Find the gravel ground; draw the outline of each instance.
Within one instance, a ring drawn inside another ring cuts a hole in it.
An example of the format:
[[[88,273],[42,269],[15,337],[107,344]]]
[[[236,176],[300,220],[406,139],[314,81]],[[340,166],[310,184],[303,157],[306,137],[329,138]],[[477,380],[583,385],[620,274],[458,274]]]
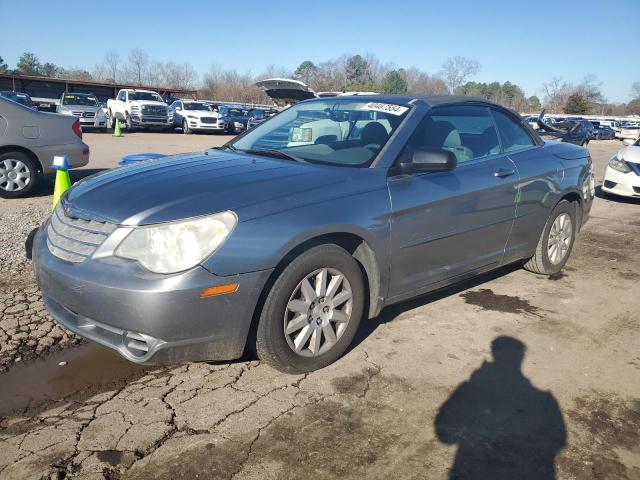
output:
[[[26,244],[30,235],[46,218],[50,211],[48,205],[29,205],[20,213],[12,212],[0,215],[0,245],[4,245],[0,259],[0,328],[0,372],[6,370],[11,364],[34,358],[53,351],[79,343],[80,339],[72,333],[56,325],[46,311],[36,284],[30,261],[26,255]]]

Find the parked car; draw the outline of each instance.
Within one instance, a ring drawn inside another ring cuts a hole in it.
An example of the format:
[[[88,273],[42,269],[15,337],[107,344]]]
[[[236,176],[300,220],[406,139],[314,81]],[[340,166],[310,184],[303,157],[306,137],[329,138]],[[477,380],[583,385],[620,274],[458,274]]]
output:
[[[133,362],[154,363],[238,358],[253,337],[259,358],[282,371],[305,372],[326,366],[340,357],[352,342],[362,318],[375,317],[383,307],[505,265],[524,261],[526,269],[541,274],[559,273],[570,256],[576,234],[588,218],[594,193],[591,160],[587,150],[570,144],[543,141],[516,113],[485,100],[451,96],[387,96],[321,98],[298,103],[217,149],[120,168],[75,184],[61,199],[50,219],[39,229],[34,240],[34,266],[45,305],[55,319],[78,334],[114,349]]]
[[[604,193],[619,196],[640,198],[640,139],[635,141],[627,139],[623,141],[626,146],[617,152],[610,160],[605,170],[604,180],[601,188]]]
[[[594,125],[592,132],[591,139],[600,140],[611,139],[615,139],[615,131],[611,128],[605,125],[599,125]]]
[[[591,138],[594,126],[588,121],[579,119],[577,120],[570,120],[566,119],[563,121],[554,123],[553,125],[548,124],[543,121],[545,111],[543,110],[537,120],[539,128],[538,132],[543,140],[555,140],[567,143],[570,143],[581,146],[587,146]]]
[[[255,108],[248,111],[249,118],[247,122],[247,129],[252,128],[266,120],[270,116],[268,111],[264,109]]]
[[[621,127],[617,137],[623,140],[625,139],[636,140],[640,137],[640,126],[634,126],[629,124]]]
[[[537,123],[538,116],[527,116],[525,119],[532,129],[537,130],[539,127]]]
[[[118,119],[123,123],[124,128],[130,130],[134,128],[152,128],[168,130],[173,130],[173,112],[163,100],[159,94],[153,91],[132,89],[121,89],[115,99],[109,99],[107,102],[107,116],[110,129],[115,126],[115,120]]]
[[[188,134],[195,132],[203,131],[224,132],[226,129],[226,122],[219,113],[214,111],[207,103],[187,100],[176,100],[170,105],[173,112],[174,126],[182,129],[183,133]]]
[[[0,97],[3,97],[23,105],[33,110],[37,110],[37,105],[34,103],[29,95],[25,93],[13,91],[0,91]]]
[[[237,134],[247,129],[247,125],[249,120],[248,110],[235,106],[219,106],[218,111],[224,120],[227,126],[227,133],[233,134]]]
[[[89,160],[89,148],[82,140],[82,134],[79,121],[74,117],[36,111],[16,102],[0,97],[0,198],[11,198],[26,195],[32,191],[40,175],[52,172],[51,165],[55,155],[67,155],[70,163],[74,167],[85,166]]]
[[[68,115],[72,115],[78,118],[83,129],[101,129],[103,132],[107,130],[107,122],[106,113],[100,102],[95,95],[91,94],[66,92],[61,95],[60,102],[57,108],[57,113]]]

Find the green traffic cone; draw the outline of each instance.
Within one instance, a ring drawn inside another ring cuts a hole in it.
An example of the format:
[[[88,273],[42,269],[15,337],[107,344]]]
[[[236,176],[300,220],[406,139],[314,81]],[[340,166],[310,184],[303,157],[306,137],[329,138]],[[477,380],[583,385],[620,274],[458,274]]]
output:
[[[116,121],[113,136],[116,137],[121,137],[122,135],[119,122],[119,119],[116,118]]]
[[[64,192],[71,187],[71,181],[68,169],[69,167],[68,158],[65,156],[56,156],[52,166],[56,171],[56,175],[52,205],[52,211],[53,211]]]

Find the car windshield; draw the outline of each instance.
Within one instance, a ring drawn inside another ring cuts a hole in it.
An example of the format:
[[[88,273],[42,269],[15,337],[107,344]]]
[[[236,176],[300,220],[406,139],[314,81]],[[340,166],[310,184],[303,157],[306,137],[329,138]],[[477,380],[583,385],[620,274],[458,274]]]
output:
[[[209,111],[211,111],[211,108],[207,105],[203,103],[197,102],[184,102],[184,109],[187,110]]]
[[[99,106],[99,102],[95,96],[78,95],[70,94],[65,94],[63,97],[63,105],[89,106]]]
[[[265,117],[265,112],[262,110],[252,110],[250,113],[251,117],[252,117],[255,119],[264,119]]]
[[[153,92],[133,91],[129,91],[129,100],[154,101],[163,102],[162,98],[157,94]]]
[[[242,137],[230,144],[235,149],[254,153],[263,150],[276,151],[288,156],[308,162],[348,166],[367,166],[372,162],[405,117],[409,109],[407,106],[335,97],[301,103],[289,108],[278,115],[260,124]]]
[[[232,108],[224,107],[220,109],[220,110],[223,115],[230,116],[243,116],[243,112],[242,110],[237,108]]]

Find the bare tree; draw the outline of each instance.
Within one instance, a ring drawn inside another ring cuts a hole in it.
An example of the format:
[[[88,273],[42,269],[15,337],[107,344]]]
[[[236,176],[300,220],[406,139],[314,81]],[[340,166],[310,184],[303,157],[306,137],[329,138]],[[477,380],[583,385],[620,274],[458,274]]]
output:
[[[150,84],[157,84],[164,87],[184,89],[190,89],[194,88],[197,81],[197,73],[191,64],[188,63],[178,64],[174,62],[167,62],[165,63],[158,63],[149,69],[151,73],[147,76]]]
[[[478,73],[481,69],[481,65],[475,60],[460,56],[455,56],[447,59],[442,66],[442,77],[449,90],[449,93],[453,94],[457,87],[463,84],[468,79]]]
[[[135,48],[131,50],[128,59],[128,68],[131,80],[141,86],[147,74],[147,70],[149,65],[149,56],[145,51],[139,48]]]
[[[543,91],[545,92],[544,105],[551,113],[561,113],[564,106],[568,98],[573,92],[574,88],[560,77],[554,77],[548,82],[543,85]]]
[[[422,94],[443,95],[448,93],[448,89],[443,79],[435,75],[430,75],[427,73],[414,66],[403,70],[404,75],[407,82],[408,91],[414,93]]]
[[[107,71],[107,75],[110,80],[114,83],[118,81],[120,70],[120,53],[116,50],[110,50],[105,54],[104,63]]]

